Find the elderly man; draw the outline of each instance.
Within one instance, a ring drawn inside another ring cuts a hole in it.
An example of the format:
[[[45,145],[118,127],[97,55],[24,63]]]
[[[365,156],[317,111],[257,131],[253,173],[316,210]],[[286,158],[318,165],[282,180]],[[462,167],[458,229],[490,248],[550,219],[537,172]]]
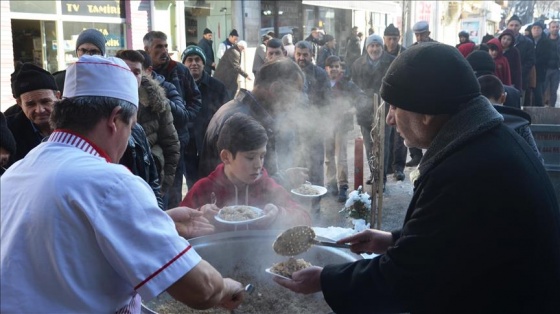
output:
[[[77,58],[79,58],[83,55],[97,55],[104,56],[106,52],[106,38],[101,32],[96,29],[84,29],[78,36],[76,43],[76,50],[75,50]],[[63,95],[64,82],[66,74],[66,70],[62,70],[54,73],[53,75],[61,93]]]
[[[303,86],[304,74],[293,61],[283,57],[283,59],[265,63],[256,78],[254,87],[252,91],[241,89],[234,99],[221,107],[212,118],[208,126],[204,139],[200,161],[199,176],[204,177],[211,173],[221,161],[216,143],[222,127],[226,120],[236,112],[240,112],[250,115],[262,124],[266,129],[269,140],[266,147],[267,151],[264,161],[264,166],[271,177],[283,186],[288,187],[303,183],[306,178],[305,169],[290,167],[279,167],[279,163],[288,159],[293,159],[294,151],[287,149],[278,149],[279,144],[286,148],[293,147],[282,142],[278,135],[283,133],[287,129],[292,131],[293,127],[288,123],[298,117],[302,105],[299,100]],[[289,118],[289,114],[293,114],[292,119]]]
[[[392,232],[370,229],[338,241],[351,244],[352,252],[376,252],[379,256],[346,264],[311,267],[292,274],[293,280],[274,278],[276,282],[297,292],[310,293],[321,291],[335,313],[556,313],[560,305],[560,213],[553,187],[543,166],[525,142],[503,123],[503,119],[480,93],[480,87],[468,63],[455,47],[437,43],[427,43],[409,48],[391,66],[383,80],[381,96],[391,106],[386,122],[397,127],[408,145],[427,149],[416,178],[414,191],[402,229]]]
[[[150,31],[143,37],[144,49],[149,55],[152,61],[153,67],[153,71],[164,77],[166,81],[174,85],[184,101],[184,106],[172,106],[173,123],[177,131],[180,143],[180,158],[176,170],[173,186],[166,196],[169,207],[177,206],[182,199],[183,176],[187,177],[184,157],[186,147],[189,141],[188,123],[195,120],[198,113],[201,107],[201,96],[196,84],[187,68],[181,63],[171,59],[168,52],[167,35],[159,31]]]
[[[223,83],[212,77],[203,69],[206,63],[206,59],[202,49],[194,45],[186,47],[182,55],[182,62],[188,68],[196,83],[202,95],[202,107],[195,121],[189,124],[189,133],[193,135],[194,139],[189,142],[186,152],[187,180],[187,185],[190,189],[199,178],[199,171],[200,155],[202,151],[203,140],[209,123],[213,116],[221,106],[232,99]]]
[[[220,61],[213,76],[223,83],[231,97],[235,96],[239,87],[238,80],[239,74],[248,80],[252,80],[248,73],[245,72],[241,67],[241,53],[247,48],[247,44],[244,40],[239,42],[226,51]]]
[[[7,117],[7,125],[16,139],[16,154],[10,158],[9,166],[15,162],[23,158],[45,138],[51,134],[52,130],[49,124],[49,119],[55,103],[60,98],[60,94],[54,78],[50,73],[39,67],[30,63],[25,63],[15,75],[13,85],[13,92],[17,103],[21,109],[19,113]]]
[[[257,48],[254,55],[252,71],[255,76],[260,68],[266,61],[266,50],[268,41],[274,38],[266,34],[262,36],[262,42]]]
[[[361,129],[368,160],[372,159],[373,153],[373,142],[370,134],[372,129],[374,111],[373,96],[379,93],[382,79],[385,75],[390,65],[395,58],[391,55],[383,50],[383,39],[378,35],[373,34],[367,38],[366,43],[367,53],[354,62],[352,72],[352,81],[366,93],[370,100],[365,106],[358,107],[356,114],[357,122]],[[385,164],[388,164],[389,160],[390,127],[386,125],[385,132],[385,157],[384,155]],[[372,163],[369,163],[370,167],[370,177],[365,183],[372,184],[374,170]],[[395,174],[398,172],[402,173],[403,169],[400,168],[395,170]],[[387,167],[385,167],[384,182],[386,181]],[[399,176],[399,181],[405,177]]]
[[[141,313],[141,299],[148,300],[166,291],[173,297],[193,308],[204,309],[219,305],[229,309],[235,308],[243,298],[241,284],[230,279],[224,279],[217,270],[201,258],[187,241],[177,233],[193,227],[193,217],[200,216],[200,212],[183,207],[163,212],[158,206],[155,197],[146,183],[123,166],[116,163],[126,149],[132,126],[136,121],[138,102],[138,82],[123,60],[85,55],[68,68],[65,83],[66,97],[55,106],[50,120],[55,130],[48,139],[5,173],[1,179],[1,236],[2,246],[0,261],[2,312],[53,313],[87,312],[92,313],[126,312]]]
[[[420,21],[413,25],[413,31],[415,36],[416,42],[414,43],[415,45],[419,43],[426,42],[433,42],[436,40],[433,40],[430,36],[431,33],[429,29],[429,25],[427,21]]]

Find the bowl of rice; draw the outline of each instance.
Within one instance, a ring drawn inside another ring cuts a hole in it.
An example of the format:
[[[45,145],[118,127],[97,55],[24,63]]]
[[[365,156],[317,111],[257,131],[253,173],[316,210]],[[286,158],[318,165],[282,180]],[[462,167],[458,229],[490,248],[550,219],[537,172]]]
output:
[[[222,208],[215,217],[216,221],[226,224],[244,224],[256,221],[265,217],[264,211],[261,209],[256,207],[243,205],[235,205],[233,206],[227,206]]]
[[[326,194],[327,193],[327,189],[325,187],[306,183],[298,187],[291,190],[291,193],[300,197],[309,198],[313,198],[322,196]]]

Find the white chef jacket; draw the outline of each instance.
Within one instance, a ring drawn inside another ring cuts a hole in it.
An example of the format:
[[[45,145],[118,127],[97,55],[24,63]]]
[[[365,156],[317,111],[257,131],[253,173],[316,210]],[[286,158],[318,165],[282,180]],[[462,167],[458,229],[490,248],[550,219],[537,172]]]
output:
[[[23,159],[9,168],[1,178],[1,203],[0,288],[1,298],[0,313],[89,313],[140,312],[140,297],[150,299],[161,293],[199,263],[201,258],[184,238],[179,236],[170,217],[158,207],[157,202],[149,186],[122,165],[108,163],[103,152],[83,138],[69,132],[55,131],[47,141],[34,149]]]

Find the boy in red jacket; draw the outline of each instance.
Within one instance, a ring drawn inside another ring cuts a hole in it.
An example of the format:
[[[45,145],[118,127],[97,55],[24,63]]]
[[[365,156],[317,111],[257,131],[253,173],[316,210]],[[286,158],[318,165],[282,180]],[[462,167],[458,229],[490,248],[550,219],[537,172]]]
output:
[[[236,113],[226,121],[220,133],[217,144],[220,155],[222,161],[210,175],[197,181],[180,204],[192,208],[199,208],[216,225],[216,231],[225,231],[234,229],[228,225],[219,223],[213,218],[221,207],[235,205],[247,205],[263,209],[266,217],[246,225],[246,229],[283,229],[298,225],[310,225],[311,219],[307,211],[291,199],[291,195],[281,186],[268,176],[263,164],[268,139],[265,128],[258,122],[249,116],[241,113]]]

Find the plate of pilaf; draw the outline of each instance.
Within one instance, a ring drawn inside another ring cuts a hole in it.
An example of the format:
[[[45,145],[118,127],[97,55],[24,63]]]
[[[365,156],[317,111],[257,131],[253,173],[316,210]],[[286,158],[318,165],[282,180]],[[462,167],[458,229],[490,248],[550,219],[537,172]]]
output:
[[[253,222],[263,218],[265,215],[263,210],[259,208],[251,206],[241,205],[235,205],[231,206],[227,206],[222,208],[215,217],[216,221],[226,224],[244,224]]]

